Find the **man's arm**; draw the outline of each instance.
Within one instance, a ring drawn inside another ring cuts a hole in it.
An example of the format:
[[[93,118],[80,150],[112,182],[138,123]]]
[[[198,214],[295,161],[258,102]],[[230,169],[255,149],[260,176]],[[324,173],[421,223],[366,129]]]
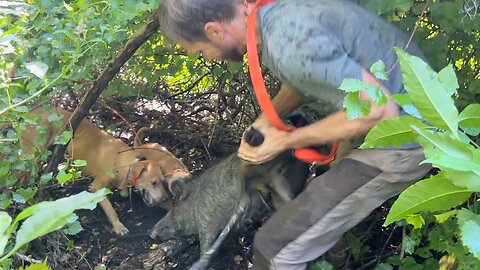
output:
[[[282,83],[281,87],[279,91],[276,96],[271,100],[279,116],[281,117],[295,109],[299,107],[304,103],[302,98],[289,84]],[[263,112],[262,113],[252,126],[256,127],[261,125],[268,124]]]
[[[367,83],[377,86],[387,95],[388,99],[387,104],[379,107],[370,99],[365,91],[361,91],[360,96],[363,99],[371,102],[371,113],[366,117],[353,120],[348,120],[346,111],[340,111],[332,114],[317,122],[305,127],[297,129],[287,136],[284,147],[292,149],[301,148],[316,145],[330,143],[342,140],[349,139],[366,134],[374,126],[381,121],[398,115],[398,107],[391,98],[388,90],[382,85],[367,71],[362,68],[362,80]]]

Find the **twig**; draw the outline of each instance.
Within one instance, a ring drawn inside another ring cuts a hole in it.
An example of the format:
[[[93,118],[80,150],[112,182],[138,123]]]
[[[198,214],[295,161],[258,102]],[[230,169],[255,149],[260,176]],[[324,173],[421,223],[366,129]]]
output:
[[[405,51],[409,46],[411,42],[413,39],[413,37],[417,30],[419,25],[419,22],[425,17],[426,11],[428,7],[430,4],[431,0],[426,0],[425,6],[424,7],[419,17],[415,23],[414,29],[413,30],[404,48]],[[390,69],[386,72],[389,73],[395,68],[399,61],[398,57],[397,59]]]
[[[38,259],[31,258],[31,255],[27,256],[23,254],[19,253],[15,253],[15,257],[16,256],[21,259],[21,260],[26,261],[32,264],[39,264],[43,262],[40,260],[36,260]]]
[[[396,229],[396,226],[394,226],[386,241],[382,247],[382,248],[379,254],[379,257],[382,257],[383,254],[386,248],[386,247],[390,241]],[[378,261],[377,264],[378,266],[378,263],[381,261]]]

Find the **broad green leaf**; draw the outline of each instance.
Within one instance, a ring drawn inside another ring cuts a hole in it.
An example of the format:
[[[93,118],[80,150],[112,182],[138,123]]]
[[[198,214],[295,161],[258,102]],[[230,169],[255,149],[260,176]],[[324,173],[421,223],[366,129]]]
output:
[[[31,62],[29,63],[25,63],[25,67],[33,74],[38,77],[42,79],[45,75],[47,72],[49,68],[47,64],[40,62]]]
[[[451,217],[457,214],[458,210],[452,210],[442,213],[443,214],[434,215],[437,222],[442,223],[443,223]]]
[[[480,163],[476,162],[472,160],[461,160],[457,158],[443,154],[440,154],[430,157],[420,164],[429,163],[433,165],[438,168],[447,168],[460,171],[469,172],[469,171],[474,172],[480,175]]]
[[[415,127],[411,127],[419,134],[418,140],[424,149],[425,154],[427,158],[431,158],[435,157],[439,155],[444,155],[449,156],[465,161],[472,161],[472,153],[475,149],[473,147],[457,139],[446,133],[430,131],[431,130],[422,130]]]
[[[469,220],[460,228],[461,234],[461,238],[463,243],[469,250],[477,259],[480,259],[480,224],[476,222],[473,220]]]
[[[430,128],[418,119],[411,116],[405,115],[403,116],[399,116],[385,120],[379,123],[370,130],[365,139],[365,142],[361,146],[361,148],[384,147],[389,146],[398,146],[409,143],[414,143],[417,135],[411,128],[412,125],[418,127],[416,128],[425,129]]]
[[[388,76],[385,70],[385,63],[381,60],[379,60],[373,64],[370,69],[370,71],[375,77],[376,78],[380,80],[388,80]]]
[[[478,104],[471,104],[466,107],[459,115],[459,125],[463,128],[475,128],[480,129],[480,104],[476,103]]]
[[[358,92],[354,92],[352,93],[348,93],[344,100],[343,105],[345,109],[346,107],[347,115],[349,120],[357,119],[368,115],[370,112],[370,108],[371,106],[369,102],[360,98]]]
[[[404,249],[407,254],[413,254],[414,250],[415,250],[416,242],[415,240],[408,236],[405,236],[404,245]],[[422,227],[424,223],[424,222],[423,218],[422,219],[422,223],[423,221]],[[422,226],[418,227],[421,228],[421,227]],[[415,228],[415,225],[414,226]]]
[[[368,95],[378,106],[385,105],[387,102],[387,98],[386,96],[379,88],[367,83],[360,80],[354,79],[344,79],[341,84],[339,88],[340,89],[345,91],[349,93],[354,92],[356,92],[364,90],[368,93]]]
[[[452,95],[454,94],[459,87],[456,75],[452,64],[450,64],[445,67],[438,73],[438,77],[440,81],[444,86],[444,87],[447,91],[447,94],[451,96]]]
[[[459,187],[453,184],[441,173],[428,179],[422,180],[411,186],[404,191],[400,195],[393,205],[385,221],[384,226],[386,226],[392,223],[408,216],[408,215],[418,213],[424,211],[436,211],[449,209],[458,205],[464,202],[471,196],[472,192],[465,188]]]
[[[408,224],[413,225],[414,229],[418,229],[422,228],[425,224],[425,221],[422,216],[418,214],[413,214],[415,215],[410,215],[406,217],[406,220]],[[409,252],[410,254],[413,252]]]
[[[462,209],[458,211],[457,216],[457,223],[459,227],[461,227],[468,221],[473,220],[477,223],[480,223],[480,216],[467,209]]]
[[[5,247],[8,241],[9,235],[10,234],[6,233],[8,228],[12,221],[12,219],[8,214],[7,212],[1,211],[0,212],[0,256],[3,254]]]
[[[480,175],[477,174],[473,172],[465,172],[449,169],[444,169],[442,170],[445,174],[445,178],[446,177],[456,185],[460,187],[465,187],[472,191],[476,192],[480,192]]]
[[[418,111],[413,104],[408,94],[395,94],[393,95],[392,96],[393,100],[399,105],[400,105],[405,112],[414,117],[419,119],[423,119],[419,112]]]
[[[94,193],[84,191],[84,192],[54,201],[50,202],[44,202],[40,203],[40,206],[35,207],[33,213],[31,208],[36,205],[26,209],[19,214],[19,217],[24,211],[28,211],[30,216],[24,220],[16,235],[16,240],[14,248],[0,260],[1,261],[13,254],[20,248],[34,239],[61,228],[71,220],[73,211],[80,209],[87,209],[91,210],[95,208],[98,202],[104,199],[107,194],[112,193],[107,189],[102,189]]]
[[[453,98],[449,96],[445,88],[438,78],[438,74],[431,69],[423,60],[415,56],[410,55],[399,48],[395,48],[400,62],[405,87],[413,103],[425,120],[442,129],[450,131],[457,139],[458,135],[458,111],[453,102]]]

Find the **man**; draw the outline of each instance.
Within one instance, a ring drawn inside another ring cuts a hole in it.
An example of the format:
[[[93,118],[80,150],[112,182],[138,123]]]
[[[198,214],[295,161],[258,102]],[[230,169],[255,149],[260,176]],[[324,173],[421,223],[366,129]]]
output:
[[[262,116],[252,125],[265,135],[265,141],[261,146],[253,147],[242,141],[238,153],[241,158],[252,163],[262,163],[288,149],[294,149],[346,140],[361,139],[373,126],[381,121],[404,113],[389,97],[388,104],[378,107],[363,91],[360,96],[371,103],[371,112],[368,117],[349,121],[342,105],[345,94],[338,88],[344,78],[355,78],[379,87],[388,96],[405,91],[393,47],[405,48],[408,36],[373,14],[352,2],[337,0],[278,0],[260,7],[257,19],[257,43],[262,55],[262,61],[282,82],[282,87],[273,101],[278,113],[282,115],[306,103],[327,116],[322,120],[291,132],[280,131],[269,125],[268,121]],[[357,224],[385,201],[394,196],[425,175],[429,169],[428,165],[418,166],[424,158],[423,151],[417,146],[408,145],[399,148],[362,150],[354,149],[327,172],[313,180],[295,200],[277,211],[255,235],[253,269],[305,269],[308,262],[323,254],[341,238],[342,234]],[[246,17],[254,4],[238,0],[162,0],[160,23],[166,37],[191,52],[201,53],[207,60],[221,59],[239,61],[246,52]],[[389,74],[389,81],[378,82],[367,70],[378,59],[383,59],[387,67],[394,67]],[[422,57],[421,53],[414,44],[409,44],[408,52]]]

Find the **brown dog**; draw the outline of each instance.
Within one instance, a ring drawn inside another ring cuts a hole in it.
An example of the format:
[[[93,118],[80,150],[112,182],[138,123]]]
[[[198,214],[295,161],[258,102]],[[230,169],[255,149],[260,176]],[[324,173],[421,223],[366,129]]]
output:
[[[180,193],[180,197],[184,197],[185,191],[179,189],[184,187],[183,182],[191,177],[190,173],[183,163],[172,155],[164,155],[153,154],[154,150],[143,150],[139,151],[129,148],[127,144],[95,126],[91,121],[83,120],[77,129],[74,136],[67,147],[67,151],[73,159],[87,160],[87,165],[82,171],[94,177],[90,190],[94,192],[104,187],[115,187],[121,189],[123,195],[128,194],[128,188],[133,186],[140,192],[145,203],[149,206],[160,204],[169,199],[169,193],[164,189],[164,184],[175,188],[173,193]],[[35,126],[28,126],[26,131],[21,134],[20,141],[24,155],[32,155],[35,147],[43,149],[53,144],[55,138],[61,129],[49,121],[48,116],[55,112],[62,116],[61,123],[67,123],[72,113],[56,107],[51,113],[41,107],[37,107],[29,113],[42,117],[39,125],[47,126],[46,135],[47,141],[37,146],[34,141],[40,135]],[[128,233],[128,229],[119,221],[118,217],[109,200],[105,199],[100,203],[113,227],[115,233],[121,235]],[[148,160],[148,156],[157,158]]]

